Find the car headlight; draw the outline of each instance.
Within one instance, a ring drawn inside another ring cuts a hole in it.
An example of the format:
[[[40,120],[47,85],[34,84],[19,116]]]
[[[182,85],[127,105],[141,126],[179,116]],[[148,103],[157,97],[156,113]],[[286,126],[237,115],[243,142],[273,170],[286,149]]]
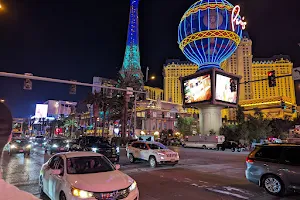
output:
[[[44,142],[43,145],[46,145],[47,143],[48,142]]]
[[[53,144],[52,147],[57,148],[59,146],[57,144]]]
[[[119,153],[120,152],[120,148],[118,147],[116,147],[116,152]]]
[[[92,151],[95,152],[99,149],[97,148],[92,148]]]
[[[165,156],[165,154],[163,153],[156,153],[161,156]]]
[[[26,147],[27,149],[31,148],[31,145],[27,145]]]
[[[84,191],[86,190],[82,190],[75,188],[70,189],[72,190],[72,195],[76,197],[83,198],[81,199],[89,198],[93,197],[93,193],[92,192]]]
[[[131,192],[136,189],[137,185],[136,181],[134,181],[129,188],[130,193]]]
[[[12,149],[17,148],[16,145],[12,144],[14,145],[11,145],[11,147]]]
[[[69,148],[69,144],[68,145],[67,143],[66,148]]]
[[[38,145],[37,141],[36,143],[35,141],[34,145]]]

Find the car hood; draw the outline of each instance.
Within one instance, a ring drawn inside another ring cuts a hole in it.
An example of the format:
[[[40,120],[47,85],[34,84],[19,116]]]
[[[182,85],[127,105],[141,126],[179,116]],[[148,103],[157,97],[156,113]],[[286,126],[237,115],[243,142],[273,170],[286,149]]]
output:
[[[166,154],[169,153],[175,153],[175,152],[169,149],[162,149],[158,150],[154,150],[157,152]]]
[[[124,189],[130,186],[134,181],[132,178],[118,170],[113,171],[97,173],[85,174],[69,174],[67,178],[68,182],[73,186],[76,188],[92,192],[108,192],[117,190]]]

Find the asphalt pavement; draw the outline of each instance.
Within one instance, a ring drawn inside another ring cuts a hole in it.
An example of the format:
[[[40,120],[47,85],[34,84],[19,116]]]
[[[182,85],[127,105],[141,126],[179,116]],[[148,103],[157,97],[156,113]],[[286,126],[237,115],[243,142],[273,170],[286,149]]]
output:
[[[121,149],[121,156],[120,160],[121,168],[120,170],[129,175],[137,181],[141,196],[140,200],[180,200],[184,199],[193,200],[271,200],[293,200],[300,199],[300,195],[293,195],[283,198],[274,197],[269,195],[261,188],[247,181],[244,174],[245,168],[245,162],[248,152],[241,152],[221,151],[175,147],[172,148],[180,154],[180,163],[174,167],[166,166],[161,166],[154,169],[150,168],[147,162],[139,162],[131,164],[126,157],[124,149]],[[4,179],[8,182],[15,185],[19,188],[35,195],[39,198],[38,183],[39,171],[41,167],[51,156],[44,153],[44,149],[37,148],[32,151],[31,157],[24,158],[23,154],[10,156],[5,152],[2,153],[1,164]]]

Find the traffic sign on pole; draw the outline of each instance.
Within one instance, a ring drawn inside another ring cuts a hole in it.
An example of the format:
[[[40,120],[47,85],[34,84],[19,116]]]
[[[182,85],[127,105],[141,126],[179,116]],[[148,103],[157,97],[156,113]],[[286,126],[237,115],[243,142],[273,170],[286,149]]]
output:
[[[292,74],[293,80],[300,80],[300,67],[296,67],[298,68],[293,68]]]

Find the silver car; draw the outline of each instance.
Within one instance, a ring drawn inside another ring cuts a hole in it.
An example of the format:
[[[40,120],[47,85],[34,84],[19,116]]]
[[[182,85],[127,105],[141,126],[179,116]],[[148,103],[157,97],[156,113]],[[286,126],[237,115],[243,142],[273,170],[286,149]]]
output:
[[[256,147],[248,156],[246,162],[247,168],[245,172],[246,177],[249,181],[254,183],[264,188],[269,193],[273,195],[282,196],[289,192],[300,192],[300,145],[292,144],[269,144],[267,145],[261,145]]]

